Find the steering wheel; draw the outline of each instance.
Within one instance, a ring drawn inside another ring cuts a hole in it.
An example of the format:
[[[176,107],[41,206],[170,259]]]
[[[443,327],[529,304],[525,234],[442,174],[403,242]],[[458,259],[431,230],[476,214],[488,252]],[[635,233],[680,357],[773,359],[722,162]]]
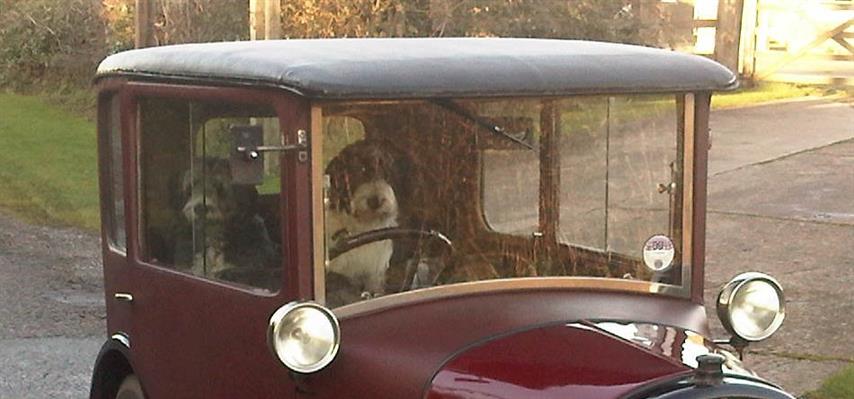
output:
[[[433,239],[446,245],[449,249],[453,250],[453,244],[450,239],[440,232],[433,230],[412,229],[396,227],[389,227],[360,233],[344,238],[328,251],[328,257],[330,261],[345,253],[358,247],[379,241],[403,238]]]
[[[405,238],[414,239],[428,239],[443,244],[451,253],[455,249],[451,240],[446,236],[438,231],[395,227],[389,227],[356,234],[352,236],[348,236],[336,243],[334,247],[330,248],[328,252],[328,257],[330,261],[336,258],[346,252],[365,245],[384,240]],[[407,291],[412,284],[415,277],[415,270],[410,270],[408,267],[404,274],[403,280],[400,287],[395,291],[400,292]]]

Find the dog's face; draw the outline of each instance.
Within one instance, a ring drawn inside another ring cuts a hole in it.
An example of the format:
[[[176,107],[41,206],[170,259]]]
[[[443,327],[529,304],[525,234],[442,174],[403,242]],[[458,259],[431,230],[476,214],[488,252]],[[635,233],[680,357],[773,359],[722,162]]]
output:
[[[364,222],[397,217],[398,205],[394,191],[389,183],[393,162],[393,158],[375,143],[367,140],[363,140],[348,146],[335,157],[326,168],[326,174],[330,176],[330,207],[335,210],[347,213]]]
[[[362,222],[368,222],[376,220],[384,220],[396,217],[398,208],[396,198],[393,189],[385,180],[380,179],[367,182],[358,186],[353,194],[351,201],[351,205],[352,215],[358,220]]]
[[[193,222],[203,218],[207,221],[221,222],[230,214],[234,212],[237,205],[237,197],[232,185],[230,168],[226,160],[205,160],[203,166],[201,163],[184,174],[182,184],[183,192],[186,199],[182,211],[188,221]]]

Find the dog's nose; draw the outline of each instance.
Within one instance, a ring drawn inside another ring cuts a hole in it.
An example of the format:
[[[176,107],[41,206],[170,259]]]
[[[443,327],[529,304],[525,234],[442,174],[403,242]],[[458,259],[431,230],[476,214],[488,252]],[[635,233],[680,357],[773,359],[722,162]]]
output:
[[[381,198],[377,196],[372,196],[367,199],[367,204],[369,208],[375,210],[381,207],[385,201],[384,198]]]

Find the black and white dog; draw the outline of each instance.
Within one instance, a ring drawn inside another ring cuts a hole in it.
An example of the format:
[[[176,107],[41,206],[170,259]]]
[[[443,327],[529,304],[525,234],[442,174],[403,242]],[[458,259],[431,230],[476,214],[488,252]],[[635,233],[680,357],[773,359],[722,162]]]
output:
[[[185,264],[190,262],[190,271],[194,274],[233,280],[229,275],[245,275],[247,271],[275,268],[278,252],[268,233],[264,218],[258,213],[258,194],[253,185],[233,184],[229,162],[225,159],[207,158],[203,161],[197,161],[192,169],[185,173],[182,180],[182,187],[185,200],[182,207],[182,213],[189,224],[192,238],[192,257],[187,254],[183,256]],[[250,282],[254,286],[264,282]]]
[[[398,204],[395,190],[391,187],[394,159],[378,142],[370,140],[362,140],[345,147],[328,165],[325,171],[330,183],[326,213],[326,231],[327,245],[333,248],[337,240],[360,233],[384,228],[397,226],[398,212]],[[393,244],[391,240],[383,240],[358,247],[346,252],[331,260],[326,271],[344,275],[357,290],[370,296],[384,293],[386,274],[393,251]]]

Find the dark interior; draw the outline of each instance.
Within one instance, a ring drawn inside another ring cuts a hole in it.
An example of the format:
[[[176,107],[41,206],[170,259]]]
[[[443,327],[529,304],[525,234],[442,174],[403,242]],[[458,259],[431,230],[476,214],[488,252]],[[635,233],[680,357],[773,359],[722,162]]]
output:
[[[382,112],[371,106],[329,110],[360,120],[364,127],[366,139],[381,141],[395,157],[400,179],[393,183],[400,205],[399,226],[406,228],[440,231],[453,241],[453,251],[428,239],[395,239],[395,249],[387,279],[387,292],[396,292],[407,286],[411,272],[411,262],[420,257],[434,259],[438,284],[516,277],[576,275],[622,278],[627,275],[640,279],[648,279],[651,275],[639,259],[559,243],[547,234],[523,236],[500,233],[491,229],[485,219],[481,202],[481,147],[508,145],[488,134],[470,121],[441,109],[418,103],[401,103],[391,107],[384,107]],[[545,230],[552,221],[541,212],[541,227]],[[413,126],[431,126],[433,131],[417,130]]]

